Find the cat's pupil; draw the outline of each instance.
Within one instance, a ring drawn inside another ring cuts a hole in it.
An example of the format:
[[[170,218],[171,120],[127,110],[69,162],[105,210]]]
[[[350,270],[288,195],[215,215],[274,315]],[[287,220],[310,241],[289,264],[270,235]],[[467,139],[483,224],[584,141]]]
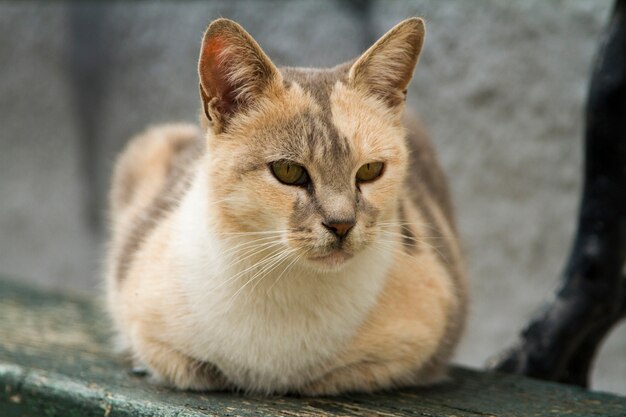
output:
[[[356,176],[356,180],[359,182],[372,181],[376,179],[381,176],[383,170],[384,164],[381,162],[373,162],[371,163],[367,163],[362,166],[357,172]]]
[[[283,184],[292,185],[306,185],[309,181],[308,174],[303,166],[286,161],[277,161],[270,164],[270,168],[275,177]]]

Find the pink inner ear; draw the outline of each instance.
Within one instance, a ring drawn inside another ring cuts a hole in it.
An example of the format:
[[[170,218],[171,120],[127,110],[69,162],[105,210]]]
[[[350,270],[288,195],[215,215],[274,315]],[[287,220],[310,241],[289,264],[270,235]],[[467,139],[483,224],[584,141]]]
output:
[[[226,52],[228,49],[228,41],[223,36],[214,36],[206,42],[202,52],[201,74],[203,87],[207,92],[210,98],[214,97],[218,97],[217,112],[224,114],[231,114],[234,109],[235,93],[236,86],[234,86],[228,78],[229,67],[228,64],[232,57]]]

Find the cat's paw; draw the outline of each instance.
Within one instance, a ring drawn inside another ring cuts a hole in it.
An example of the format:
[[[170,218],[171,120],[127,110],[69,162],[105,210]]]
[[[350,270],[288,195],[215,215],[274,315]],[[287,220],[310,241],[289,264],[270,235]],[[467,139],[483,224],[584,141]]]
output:
[[[154,370],[148,372],[150,381],[159,385],[169,386],[176,389],[186,391],[219,391],[228,389],[228,385],[226,380],[218,369],[211,363],[188,359],[184,363],[172,364],[168,367],[169,374],[165,375]]]
[[[228,388],[227,382],[222,373],[212,364],[208,362],[194,361],[188,363],[189,371],[183,381],[179,382],[178,387],[183,389],[195,391],[211,391],[224,390]]]
[[[133,363],[133,368],[147,376],[150,382],[175,388],[181,390],[204,391],[223,390],[228,388],[227,380],[216,366],[209,362],[199,360],[179,351],[152,338],[145,337],[137,330],[135,334],[134,343],[135,351]]]

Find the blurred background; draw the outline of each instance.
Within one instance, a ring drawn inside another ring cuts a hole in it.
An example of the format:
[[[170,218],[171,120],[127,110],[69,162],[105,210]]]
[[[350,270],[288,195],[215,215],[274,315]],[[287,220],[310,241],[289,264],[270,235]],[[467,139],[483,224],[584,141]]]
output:
[[[581,185],[583,111],[592,60],[612,5],[612,0],[522,0],[511,2],[493,0],[233,1],[196,2],[0,2],[0,276],[67,290],[100,292],[103,243],[106,233],[106,197],[112,163],[128,137],[151,124],[169,121],[196,121],[199,105],[196,63],[202,34],[210,20],[222,16],[239,21],[256,39],[275,62],[281,65],[329,66],[351,59],[403,18],[418,15],[427,19],[427,41],[409,93],[409,103],[425,120],[450,181],[469,264],[473,299],[470,322],[456,362],[481,367],[486,359],[511,344],[530,316],[553,292],[572,242]],[[593,388],[626,394],[626,325],[615,329],[601,351],[593,376]]]

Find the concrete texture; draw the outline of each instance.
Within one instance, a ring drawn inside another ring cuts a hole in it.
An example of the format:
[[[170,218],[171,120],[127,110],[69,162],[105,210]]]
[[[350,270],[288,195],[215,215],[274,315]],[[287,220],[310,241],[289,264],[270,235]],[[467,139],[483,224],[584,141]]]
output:
[[[93,219],[101,219],[112,159],[129,136],[149,124],[172,120],[195,120],[198,109],[196,62],[201,34],[210,20],[219,16],[233,18],[244,25],[278,64],[312,66],[332,65],[357,55],[369,42],[406,16],[421,15],[427,19],[428,39],[410,91],[410,103],[417,109],[428,126],[451,182],[471,274],[473,299],[470,324],[457,358],[460,363],[481,366],[485,359],[510,344],[533,311],[552,294],[572,241],[580,187],[582,115],[591,61],[611,7],[609,0],[538,1],[457,0],[373,1],[364,9],[365,2],[311,1],[229,1],[181,4],[143,3],[84,4],[54,3],[0,3],[0,237],[0,273],[59,287],[97,290],[103,231]],[[595,370],[594,387],[626,394],[626,326],[619,327],[606,342]]]

